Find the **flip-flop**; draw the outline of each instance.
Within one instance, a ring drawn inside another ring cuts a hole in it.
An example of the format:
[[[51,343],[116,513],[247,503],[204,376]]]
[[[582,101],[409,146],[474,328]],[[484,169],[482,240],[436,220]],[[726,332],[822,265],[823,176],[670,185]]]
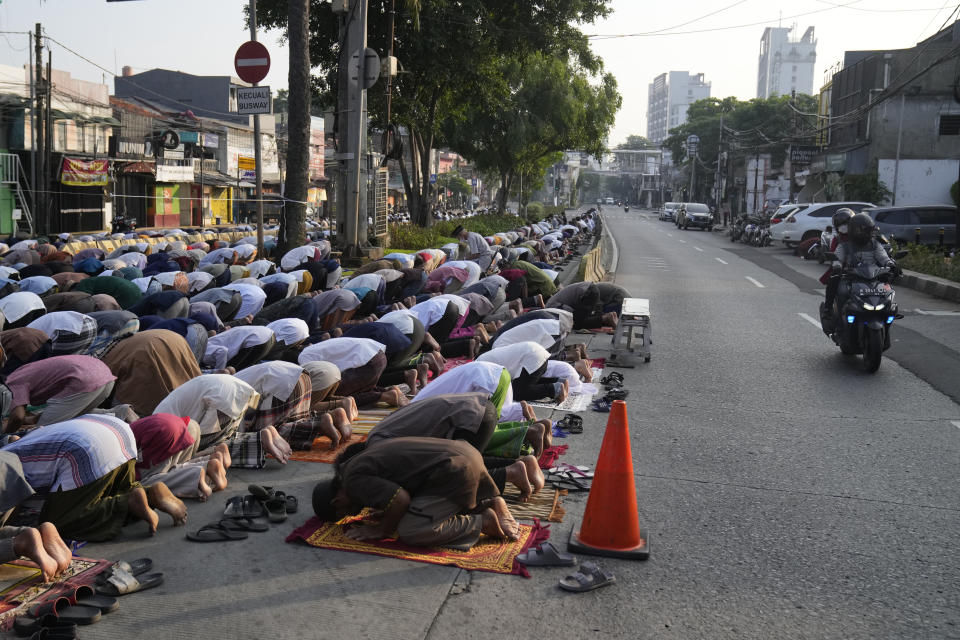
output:
[[[154,562],[149,558],[141,558],[131,561],[118,561],[96,576],[97,583],[105,583],[115,568],[119,568],[134,576],[144,573],[152,568]]]
[[[248,518],[238,518],[234,519],[223,519],[218,523],[224,528],[236,531],[259,532],[265,532],[269,530],[269,526],[264,523],[260,523]]]
[[[101,609],[94,607],[72,605],[67,597],[60,597],[55,600],[44,603],[31,608],[29,613],[38,618],[42,619],[51,614],[56,616],[57,620],[66,623],[74,623],[80,625],[88,625],[99,621],[102,616]]]
[[[76,625],[73,625],[72,628],[64,627],[42,627],[35,632],[30,636],[30,640],[75,640],[77,637]]]
[[[275,495],[264,503],[269,521],[275,523],[284,522],[287,518],[286,495],[282,492],[276,492]]]
[[[576,492],[589,491],[591,487],[589,480],[576,478],[570,476],[565,474],[557,474],[546,477],[546,481],[550,482],[552,486],[557,489],[563,489],[569,492]]]
[[[37,618],[26,616],[17,617],[14,622],[13,629],[16,635],[21,637],[30,636],[38,632],[42,629],[54,630],[64,638],[75,638],[77,626],[75,622],[70,622],[60,621],[55,614],[50,613]]]
[[[92,587],[85,585],[77,587],[70,598],[72,604],[80,606],[85,606],[98,608],[103,614],[111,613],[119,608],[119,601],[114,597],[107,595],[96,595]]]
[[[592,408],[594,411],[608,413],[611,411],[612,406],[612,402],[606,398],[599,398],[594,400],[592,404]]]
[[[156,587],[164,582],[164,577],[162,573],[157,573],[143,574],[139,578],[123,571],[118,570],[113,573],[107,584],[98,586],[97,593],[103,595],[116,597]]]
[[[215,542],[243,540],[248,538],[248,533],[241,531],[237,531],[227,528],[218,522],[206,525],[194,532],[188,532],[185,539],[198,542]]]
[[[298,510],[298,499],[294,496],[290,495],[286,495],[285,499],[286,501],[286,514],[295,514]]]
[[[528,566],[572,566],[576,564],[576,559],[573,555],[559,551],[553,544],[547,541],[535,548],[528,549],[526,552],[517,555],[516,560]]]
[[[591,562],[582,562],[578,571],[559,580],[559,588],[573,592],[585,592],[613,584],[616,580],[614,575],[608,572]]]
[[[266,513],[264,508],[260,501],[252,495],[236,496],[228,500],[226,508],[223,515],[226,518],[251,518],[264,517]]]

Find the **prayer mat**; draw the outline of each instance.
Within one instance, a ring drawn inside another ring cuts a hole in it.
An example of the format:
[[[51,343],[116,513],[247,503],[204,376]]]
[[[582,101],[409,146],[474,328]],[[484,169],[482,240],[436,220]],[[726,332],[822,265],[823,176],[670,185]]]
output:
[[[616,329],[612,327],[601,327],[593,329],[578,329],[573,332],[579,334],[608,334],[612,335]]]
[[[332,464],[341,453],[351,444],[365,441],[367,436],[354,433],[347,441],[343,442],[335,449],[330,449],[330,439],[325,436],[315,439],[310,450],[304,451],[294,451],[290,458],[291,460]]]
[[[418,547],[407,545],[394,539],[383,540],[375,542],[353,540],[344,535],[350,524],[363,519],[363,514],[343,519],[340,523],[322,522],[314,516],[286,538],[286,542],[303,542],[313,547],[356,552],[432,564],[456,566],[463,569],[531,577],[525,566],[516,561],[516,556],[531,547],[538,545],[549,538],[549,526],[542,526],[537,519],[532,525],[520,525],[520,535],[518,541],[500,541],[483,536],[471,550],[463,551],[439,547]]]
[[[366,435],[382,420],[394,412],[396,408],[392,407],[390,408],[364,409],[359,411],[358,417],[350,425],[354,434]]]
[[[571,412],[577,412],[586,410],[589,406],[596,392],[590,393],[570,393],[565,401],[559,404],[555,402],[528,402],[531,406],[536,407]],[[588,388],[593,388],[599,390],[599,380],[602,375],[602,363],[599,369],[595,366],[591,366],[594,383],[583,383],[594,386]],[[594,359],[591,363],[595,362],[598,360],[603,363],[605,359]]]
[[[32,561],[20,559],[0,566],[0,630],[7,631],[11,630],[16,617],[23,615],[34,605],[54,600],[59,597],[71,595],[78,586],[94,584],[96,575],[111,565],[112,561],[73,557],[71,565],[64,574],[54,582],[44,584],[41,572]]]
[[[551,522],[562,522],[566,511],[561,504],[560,495],[567,495],[567,491],[546,486],[527,502],[520,502],[519,490],[512,485],[507,485],[502,494],[512,515],[517,519],[540,519]]]
[[[454,368],[472,361],[471,359],[464,357],[458,357],[454,358],[450,358],[446,359],[444,368],[443,373],[449,371]]]
[[[546,470],[555,467],[559,458],[567,452],[569,445],[564,444],[562,445],[556,445],[545,449],[538,460],[538,464],[542,470]]]

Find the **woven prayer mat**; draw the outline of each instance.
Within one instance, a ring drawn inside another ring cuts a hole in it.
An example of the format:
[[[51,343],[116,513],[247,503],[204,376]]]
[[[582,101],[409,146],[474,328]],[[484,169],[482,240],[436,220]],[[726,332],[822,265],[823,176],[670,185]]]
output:
[[[374,542],[353,540],[345,535],[350,525],[362,519],[362,515],[344,519],[339,523],[322,522],[315,516],[285,538],[287,542],[303,542],[313,547],[356,552],[432,564],[455,566],[464,569],[531,577],[525,566],[516,561],[516,556],[548,539],[550,526],[542,526],[536,519],[532,525],[520,525],[520,535],[518,541],[503,541],[482,536],[479,542],[470,550],[462,551],[438,547],[414,547],[392,539]]]
[[[16,617],[23,615],[34,605],[54,600],[59,597],[71,595],[77,587],[84,585],[93,585],[96,575],[111,565],[112,561],[74,557],[70,566],[63,575],[54,582],[44,583],[40,569],[31,561],[22,559],[0,565],[0,630],[9,631]]]
[[[512,485],[507,485],[502,494],[514,519],[540,519],[551,522],[562,522],[566,511],[561,504],[560,496],[568,494],[566,490],[560,490],[546,486],[527,502],[521,502],[519,490]]]
[[[366,440],[367,435],[354,433],[347,441],[343,442],[335,449],[330,448],[331,443],[329,438],[325,436],[315,439],[310,450],[302,451],[294,451],[290,458],[291,460],[332,464],[336,459],[348,446],[357,442],[362,442]]]
[[[380,422],[385,418],[394,412],[396,408],[393,407],[389,408],[365,409],[360,411],[357,419],[351,422],[350,426],[354,434],[366,435]]]

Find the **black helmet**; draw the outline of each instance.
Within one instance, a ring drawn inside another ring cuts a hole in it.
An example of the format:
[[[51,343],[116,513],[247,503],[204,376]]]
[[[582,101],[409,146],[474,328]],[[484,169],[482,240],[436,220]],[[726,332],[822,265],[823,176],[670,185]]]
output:
[[[839,232],[840,225],[848,223],[855,215],[854,211],[849,208],[840,208],[832,215],[832,221],[834,229]]]
[[[852,217],[848,223],[848,236],[852,242],[858,245],[865,245],[871,241],[875,228],[875,224],[872,218],[865,213],[858,213]]]

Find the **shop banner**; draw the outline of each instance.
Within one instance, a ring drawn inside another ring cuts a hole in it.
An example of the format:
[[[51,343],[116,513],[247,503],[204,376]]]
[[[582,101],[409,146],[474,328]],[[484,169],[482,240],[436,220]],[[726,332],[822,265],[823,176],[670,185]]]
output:
[[[96,160],[88,161],[64,156],[61,171],[61,183],[70,186],[105,186],[108,182],[108,160]]]

